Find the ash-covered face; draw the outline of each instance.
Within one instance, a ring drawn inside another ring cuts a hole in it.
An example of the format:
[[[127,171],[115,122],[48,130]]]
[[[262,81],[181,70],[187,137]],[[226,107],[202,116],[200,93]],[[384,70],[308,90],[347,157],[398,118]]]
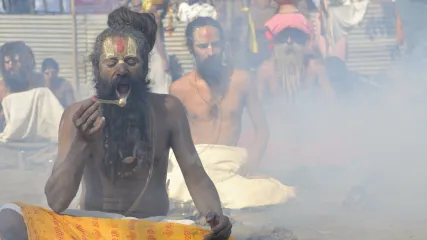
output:
[[[132,37],[125,37],[116,36],[106,38],[102,44],[102,52],[99,63],[99,72],[95,74],[97,97],[101,99],[112,100],[116,100],[120,98],[126,98],[127,100],[125,107],[109,104],[101,104],[102,115],[106,118],[106,124],[104,128],[105,145],[106,155],[104,161],[104,166],[107,174],[113,182],[117,178],[129,176],[139,168],[146,168],[147,160],[150,153],[150,112],[144,97],[148,90],[146,80],[146,75],[147,69],[144,70],[144,61],[147,61],[148,56],[140,56],[137,43]]]
[[[99,68],[100,79],[97,79],[97,94],[99,98],[112,100],[122,98],[135,98],[139,95],[144,93],[146,77],[146,71],[144,71],[144,62],[147,59],[142,59],[138,52],[138,47],[136,41],[131,37],[114,36],[106,38],[102,44],[102,53],[100,57]]]

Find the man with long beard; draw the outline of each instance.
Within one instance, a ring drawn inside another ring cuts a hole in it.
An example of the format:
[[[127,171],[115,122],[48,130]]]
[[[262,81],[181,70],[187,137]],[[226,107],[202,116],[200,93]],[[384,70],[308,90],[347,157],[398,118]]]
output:
[[[121,8],[109,14],[109,27],[98,36],[91,56],[94,73],[96,96],[74,104],[64,111],[60,125],[58,156],[45,188],[48,204],[54,212],[72,215],[108,218],[167,216],[169,205],[166,183],[166,176],[169,149],[173,149],[199,212],[205,217],[212,229],[206,239],[228,239],[231,233],[231,225],[227,217],[223,215],[217,191],[204,170],[193,144],[184,108],[178,99],[169,95],[150,93],[147,78],[149,53],[155,44],[156,24],[152,14],[143,13],[134,18],[129,9]],[[12,239],[27,239],[27,228],[30,236],[43,234],[45,239],[59,239],[58,234],[67,239],[96,239],[92,234],[96,229],[99,238],[119,237],[119,233],[124,234],[133,234],[133,239],[149,237],[154,230],[132,227],[139,235],[125,227],[132,223],[121,220],[113,221],[91,220],[84,218],[75,220],[63,215],[58,215],[26,205],[3,207],[0,213],[0,233],[7,238],[11,234]],[[76,194],[83,179],[83,192],[80,206],[83,211],[65,212]],[[123,98],[127,103],[122,107],[112,104],[100,104],[102,100],[114,101]],[[80,235],[70,230],[70,224],[75,224]],[[104,231],[98,230],[103,223],[105,227]],[[144,225],[146,221],[134,223]],[[47,234],[57,234],[49,238]],[[61,225],[64,221],[69,223]],[[31,214],[38,211],[36,215]]]
[[[284,202],[293,194],[291,190],[273,179],[265,178],[248,179],[248,175],[254,176],[262,158],[269,135],[268,127],[265,120],[263,111],[256,92],[255,86],[247,72],[235,69],[230,63],[225,49],[223,30],[217,21],[209,17],[198,17],[187,25],[186,32],[187,46],[195,59],[196,69],[173,83],[170,88],[171,94],[179,98],[187,111],[190,123],[192,137],[205,169],[217,187],[223,206],[227,208],[235,208],[256,207]],[[171,156],[171,168],[168,175],[170,181],[169,192],[171,198],[178,201],[190,201],[191,197],[185,186],[175,159],[180,156]],[[241,132],[243,111],[246,107],[255,129],[255,140],[248,154],[245,148],[237,147]]]
[[[312,32],[310,22],[300,13],[278,13],[265,24],[267,30],[266,32],[267,38],[271,41],[272,51],[273,54],[269,60],[265,61],[259,69],[257,74],[259,95],[263,98],[267,96],[275,100],[279,98],[287,104],[294,102],[301,92],[309,90],[320,89],[326,97],[333,97],[333,90],[328,80],[325,69],[318,56],[311,46],[311,40]]]
[[[30,90],[30,89],[43,86],[43,79],[42,75],[34,72],[35,64],[36,66],[34,55],[30,47],[21,41],[16,41],[12,42],[8,42],[1,46],[0,51],[0,62],[1,72],[3,76],[3,82],[0,82],[0,101],[8,94]]]

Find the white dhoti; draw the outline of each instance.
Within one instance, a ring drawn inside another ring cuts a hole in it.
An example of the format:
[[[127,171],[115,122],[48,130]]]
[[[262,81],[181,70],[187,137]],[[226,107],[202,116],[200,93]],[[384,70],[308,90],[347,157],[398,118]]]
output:
[[[165,67],[163,61],[157,48],[157,46],[154,46],[153,50],[151,52],[151,56],[150,58],[148,78],[151,82],[151,91],[155,93],[163,94],[167,94],[168,92],[169,86],[171,82],[171,76],[165,72]]]
[[[265,177],[248,178],[238,175],[238,171],[247,161],[247,154],[246,150],[242,148],[219,145],[211,145],[203,144],[195,146],[205,170],[215,185],[220,197],[223,208],[235,209],[273,205],[283,203],[296,196],[294,187],[285,186],[273,178]],[[172,152],[169,159],[170,169],[167,177],[169,181],[169,197],[174,200],[186,202],[192,200],[184,180],[183,176],[176,159]]]

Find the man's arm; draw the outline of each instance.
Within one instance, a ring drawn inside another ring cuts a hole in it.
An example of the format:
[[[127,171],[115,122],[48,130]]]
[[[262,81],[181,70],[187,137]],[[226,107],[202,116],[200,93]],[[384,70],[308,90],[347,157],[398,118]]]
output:
[[[318,83],[321,89],[325,95],[328,99],[333,99],[335,96],[335,92],[329,80],[328,74],[323,63],[317,60],[313,60],[312,62],[311,60],[311,67],[314,71],[318,81]]]
[[[158,13],[158,10],[156,6],[153,6],[153,8],[152,13],[155,14],[155,17],[158,28],[156,32],[156,42],[155,46],[157,49],[160,56],[163,61],[164,66],[164,70],[169,71],[169,65],[168,58],[166,53],[165,48],[163,41],[163,38],[162,33],[165,31],[159,27],[163,27],[161,14]],[[167,7],[166,9],[163,11],[167,11]]]
[[[249,74],[244,74],[244,80],[246,87],[247,94],[246,95],[246,100],[245,98],[247,110],[252,122],[254,128],[255,134],[255,142],[249,153],[249,165],[253,167],[258,166],[264,155],[268,141],[269,137],[269,131],[268,126],[262,106],[257,93],[256,85],[251,78]]]
[[[190,194],[197,208],[202,215],[206,216],[209,212],[213,212],[222,215],[222,211],[221,204],[218,193],[213,183],[205,171],[192,140],[188,120],[184,108],[180,101],[176,97],[169,96],[167,102],[169,113],[168,119],[171,132],[171,146],[183,175]]]
[[[51,174],[45,186],[45,193],[49,207],[54,211],[58,213],[66,210],[76,195],[81,181],[84,168],[86,161],[91,155],[91,150],[88,143],[77,138],[76,135],[76,129],[73,123],[72,118],[76,110],[79,106],[76,104],[64,111],[59,128],[58,155]]]

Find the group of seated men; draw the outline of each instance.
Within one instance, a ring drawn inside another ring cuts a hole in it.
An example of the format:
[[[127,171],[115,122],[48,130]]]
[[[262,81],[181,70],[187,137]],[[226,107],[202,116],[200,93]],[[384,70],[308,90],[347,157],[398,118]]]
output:
[[[45,186],[45,192],[49,207],[57,214],[29,205],[18,203],[5,205],[0,211],[0,233],[2,239],[27,239],[50,231],[70,237],[77,233],[66,228],[63,221],[77,223],[81,220],[67,215],[93,217],[100,223],[107,224],[103,219],[117,219],[111,227],[118,226],[130,216],[139,219],[168,215],[169,197],[182,201],[192,201],[211,228],[206,239],[228,239],[231,233],[231,222],[222,212],[222,207],[231,208],[257,207],[282,203],[295,196],[295,190],[282,184],[275,179],[263,177],[246,177],[255,173],[263,156],[269,137],[269,132],[259,97],[261,93],[249,74],[245,71],[234,68],[225,49],[225,37],[221,25],[211,17],[199,17],[188,24],[185,33],[187,47],[195,60],[195,69],[170,85],[170,94],[157,94],[150,91],[150,82],[147,78],[150,52],[155,44],[157,27],[153,15],[146,13],[137,13],[125,8],[118,8],[108,15],[108,27],[96,39],[91,57],[96,96],[77,102],[66,108],[59,123],[58,154],[51,174]],[[311,80],[303,82],[308,86],[319,86],[328,98],[333,96],[333,90],[324,76],[324,71],[316,58],[309,55],[310,40],[306,25],[284,25],[279,27],[268,26],[274,42],[275,57],[284,63],[292,59],[291,68],[280,71],[281,84],[288,87],[276,90],[289,92],[276,97],[284,96],[284,101],[291,101],[306,77]],[[2,51],[4,94],[20,92],[47,85],[40,81],[34,71],[34,57],[23,42],[15,42],[14,52],[6,54]],[[248,111],[255,130],[255,142],[248,151],[237,146],[242,126],[243,109]],[[69,211],[70,204],[76,195],[82,181],[83,187],[80,206],[81,211]],[[43,66],[44,72],[47,77],[59,68],[54,66]],[[115,101],[125,99],[125,107],[106,103],[102,100]],[[93,229],[77,229],[80,234],[89,234]],[[287,60],[282,58],[283,53],[295,55]],[[273,76],[267,80],[271,83],[280,78]],[[98,234],[111,234],[109,229]],[[287,20],[291,21],[296,17],[291,14]],[[53,216],[55,221],[45,221]],[[26,63],[23,59],[33,60]],[[9,64],[16,67],[6,68]]]

